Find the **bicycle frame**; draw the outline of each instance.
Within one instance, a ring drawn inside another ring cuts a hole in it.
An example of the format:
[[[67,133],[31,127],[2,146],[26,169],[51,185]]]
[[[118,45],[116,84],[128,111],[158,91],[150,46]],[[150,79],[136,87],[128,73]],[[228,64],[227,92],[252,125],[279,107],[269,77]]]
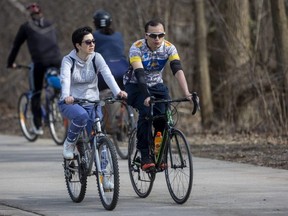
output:
[[[174,100],[159,99],[157,101],[156,99],[152,97],[150,103],[150,113],[148,119],[149,123],[149,127],[152,130],[153,121],[158,118],[163,116],[166,120],[165,121],[165,126],[163,132],[163,137],[158,154],[159,155],[155,155],[154,150],[154,142],[153,137],[150,136],[154,133],[151,131],[149,139],[150,141],[149,143],[150,151],[155,161],[156,172],[160,172],[164,170],[160,168],[160,166],[163,161],[164,156],[165,158],[165,154],[168,154],[168,148],[170,143],[170,139],[169,135],[174,128],[174,123],[173,116],[171,110],[171,103],[177,102],[190,101],[186,98]],[[154,105],[157,103],[163,103],[167,104],[165,112],[163,115],[154,116]],[[180,155],[182,161],[182,158],[181,151],[178,151]],[[173,159],[170,156],[171,160]],[[173,161],[170,162],[173,164]]]

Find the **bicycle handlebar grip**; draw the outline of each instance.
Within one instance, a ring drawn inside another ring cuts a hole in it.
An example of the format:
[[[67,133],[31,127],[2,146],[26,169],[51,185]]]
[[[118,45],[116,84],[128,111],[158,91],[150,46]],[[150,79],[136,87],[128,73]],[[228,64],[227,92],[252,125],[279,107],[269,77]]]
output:
[[[200,109],[199,100],[199,99],[196,92],[193,92],[192,95],[192,100],[194,105],[192,113],[192,115],[195,115],[198,109],[199,110]]]

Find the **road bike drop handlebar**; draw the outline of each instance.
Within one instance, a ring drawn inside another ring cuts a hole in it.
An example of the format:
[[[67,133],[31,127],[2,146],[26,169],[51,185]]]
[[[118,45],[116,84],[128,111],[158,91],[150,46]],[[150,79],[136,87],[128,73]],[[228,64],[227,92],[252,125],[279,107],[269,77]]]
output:
[[[157,99],[153,96],[151,96],[150,103],[150,105],[154,106],[155,103],[168,103],[179,102],[190,101],[190,100],[186,98],[172,99]],[[192,98],[193,106],[192,115],[195,115],[198,110],[200,110],[199,98],[196,92],[193,92],[192,94]]]

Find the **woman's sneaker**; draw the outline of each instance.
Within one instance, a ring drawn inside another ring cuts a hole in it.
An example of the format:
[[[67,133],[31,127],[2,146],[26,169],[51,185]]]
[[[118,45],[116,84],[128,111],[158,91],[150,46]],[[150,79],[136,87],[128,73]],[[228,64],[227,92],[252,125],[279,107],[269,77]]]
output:
[[[74,154],[75,144],[74,142],[69,142],[67,139],[67,137],[63,145],[63,157],[66,159],[72,159],[74,158]]]
[[[103,186],[104,190],[109,191],[114,189],[114,185],[112,181],[111,181],[109,176],[104,175],[103,180]]]

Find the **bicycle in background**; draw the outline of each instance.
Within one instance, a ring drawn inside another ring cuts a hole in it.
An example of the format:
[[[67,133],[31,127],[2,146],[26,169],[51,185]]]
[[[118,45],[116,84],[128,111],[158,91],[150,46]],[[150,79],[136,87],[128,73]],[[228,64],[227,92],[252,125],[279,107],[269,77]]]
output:
[[[164,172],[167,186],[170,194],[172,198],[176,203],[181,204],[185,203],[188,199],[192,190],[193,176],[193,167],[192,156],[189,145],[184,134],[180,130],[175,127],[176,123],[173,118],[177,117],[177,106],[179,103],[189,101],[187,98],[173,99],[156,99],[151,96],[150,107],[150,112],[147,118],[151,129],[149,146],[150,157],[154,159],[155,169],[148,171],[143,171],[141,168],[141,154],[137,147],[137,136],[136,138],[137,129],[135,128],[129,139],[128,152],[128,166],[130,178],[134,190],[139,197],[144,198],[148,196],[152,190],[153,184],[156,178],[156,174],[160,172]],[[153,131],[153,121],[158,118],[165,118],[165,128],[163,132],[163,138],[157,155],[154,151]],[[164,115],[153,115],[153,111],[155,103],[162,103],[166,104],[166,111]],[[199,100],[195,91],[192,95],[192,100],[195,106],[192,112],[193,116],[199,108]]]
[[[128,144],[129,138],[133,130],[136,126],[135,114],[132,107],[127,104],[125,100],[121,99],[116,99],[111,96],[112,94],[110,90],[106,91],[105,89],[105,93],[101,92],[102,97],[106,97],[105,102],[106,100],[106,105],[102,108],[103,116],[102,127],[105,132],[111,136],[115,145],[117,153],[121,159],[128,159]]]
[[[87,187],[87,177],[91,176],[95,176],[96,178],[100,199],[103,206],[106,210],[113,210],[116,206],[118,201],[120,184],[118,163],[116,151],[114,145],[104,132],[102,132],[100,118],[96,117],[92,127],[92,133],[88,134],[85,127],[81,132],[77,140],[73,159],[64,159],[64,171],[66,184],[69,195],[73,202],[79,203],[84,199]],[[105,100],[99,100],[93,101],[85,99],[76,99],[75,97],[74,102],[82,105],[86,103],[94,104],[95,110],[99,105],[104,106],[106,102]]]
[[[58,75],[59,73],[57,68],[52,67],[48,68],[45,74],[44,95],[44,100],[41,106],[42,114],[43,125],[48,126],[52,138],[57,145],[62,145],[64,142],[66,137],[68,126],[68,120],[63,118],[58,107],[58,101],[60,97],[60,92],[61,88],[60,81]],[[22,132],[26,139],[32,142],[37,140],[38,135],[33,132],[34,124],[33,120],[32,105],[31,103],[33,95],[33,90],[29,90],[21,94],[18,101],[18,112],[20,127]],[[29,73],[31,73],[33,69],[33,65],[29,66],[23,65],[17,65],[17,69],[24,69],[29,70]]]

